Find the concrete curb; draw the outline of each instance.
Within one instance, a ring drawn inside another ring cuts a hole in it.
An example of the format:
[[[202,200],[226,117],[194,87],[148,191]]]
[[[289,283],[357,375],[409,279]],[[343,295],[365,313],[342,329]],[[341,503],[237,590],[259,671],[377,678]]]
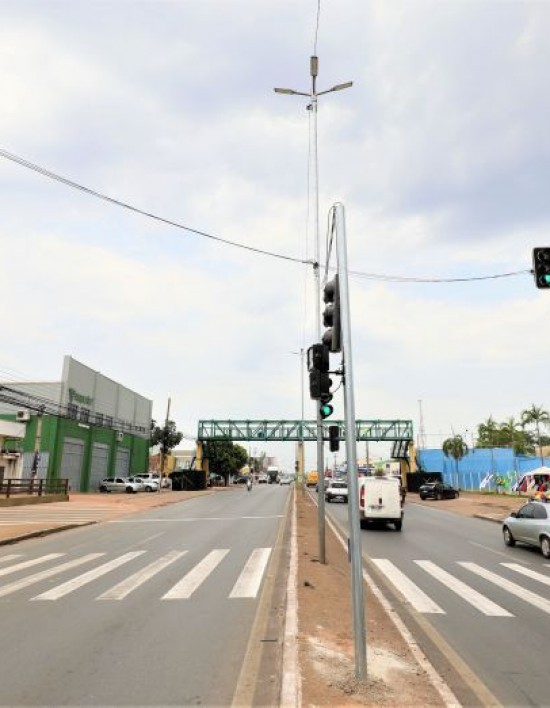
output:
[[[29,539],[46,536],[70,529],[80,528],[98,523],[97,521],[86,522],[62,525],[57,527],[47,528],[15,536],[0,540],[0,546],[3,546],[17,543]]]
[[[498,518],[487,516],[480,514],[473,514],[473,518],[475,518],[501,524],[503,520],[502,518]]]

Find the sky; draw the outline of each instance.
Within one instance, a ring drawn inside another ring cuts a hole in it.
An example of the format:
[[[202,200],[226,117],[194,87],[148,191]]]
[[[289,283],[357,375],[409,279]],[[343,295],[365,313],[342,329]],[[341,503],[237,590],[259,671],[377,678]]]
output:
[[[301,351],[315,342],[315,287],[311,262],[316,248],[312,121],[308,97],[275,94],[274,86],[310,92],[309,60],[315,52],[319,58],[318,92],[351,80],[353,88],[320,96],[318,109],[319,245],[324,264],[330,208],[339,201],[345,207],[356,418],[360,419],[411,419],[417,437],[422,410],[426,443],[435,448],[453,433],[470,437],[490,415],[500,422],[535,404],[549,409],[548,370],[550,295],[536,288],[530,271],[533,247],[550,245],[550,153],[548,71],[550,64],[550,2],[523,0],[87,0],[0,0],[0,150],[139,209],[222,239],[290,258],[260,254],[177,228],[96,198],[0,157],[3,335],[0,353],[0,378],[7,380],[59,380],[66,353],[152,400],[154,418],[164,419],[168,397],[177,427],[193,438],[199,419],[294,419],[315,417],[315,404],[301,388]],[[250,453],[276,455],[284,468],[293,466],[294,444],[249,444]],[[426,279],[471,278],[508,273],[514,276],[461,282],[403,282],[373,278],[371,274]],[[315,467],[315,445],[306,446],[306,468]],[[334,418],[343,418],[345,405],[337,392]],[[372,444],[372,457],[388,455],[387,446]]]

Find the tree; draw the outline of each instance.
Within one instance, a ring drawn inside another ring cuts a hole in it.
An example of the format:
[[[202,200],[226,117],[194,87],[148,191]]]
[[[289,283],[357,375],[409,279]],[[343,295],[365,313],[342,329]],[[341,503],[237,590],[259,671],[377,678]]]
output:
[[[456,483],[458,487],[458,463],[468,452],[468,445],[462,437],[461,435],[455,435],[451,438],[449,438],[444,441],[442,447],[443,452],[446,457],[451,457],[455,460],[456,468]]]
[[[241,445],[235,444],[230,441],[209,441],[205,443],[204,455],[209,461],[209,472],[223,475],[227,487],[229,476],[238,472],[246,463],[248,459],[248,453]]]
[[[150,443],[151,447],[158,445],[161,447],[161,472],[164,472],[164,459],[167,454],[180,443],[183,438],[183,434],[176,429],[176,425],[174,421],[168,420],[166,424],[161,427],[156,425],[156,420],[151,420],[151,436]]]
[[[541,438],[541,434],[540,432],[541,426],[548,426],[550,422],[550,414],[540,406],[536,406],[532,404],[531,408],[524,410],[521,415],[523,427],[534,424],[537,432],[537,439],[541,460],[541,466],[545,465],[542,452]]]
[[[498,441],[498,433],[499,427],[495,420],[490,416],[486,421],[478,425],[478,435],[477,448],[493,448]]]
[[[513,450],[515,455],[524,453],[526,448],[525,434],[520,423],[515,420],[514,417],[509,417],[504,423],[500,424],[500,428],[501,440],[505,445],[509,445]]]

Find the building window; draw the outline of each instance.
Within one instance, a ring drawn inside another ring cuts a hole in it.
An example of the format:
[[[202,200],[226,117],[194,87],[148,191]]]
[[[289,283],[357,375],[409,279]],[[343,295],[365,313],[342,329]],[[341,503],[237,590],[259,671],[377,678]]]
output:
[[[95,424],[99,426],[103,426],[104,421],[104,417],[103,414],[99,413],[96,413],[95,416]]]
[[[86,408],[81,408],[80,413],[80,420],[85,423],[88,423],[89,421],[90,414],[90,410]]]
[[[69,403],[67,407],[68,417],[74,419],[76,419],[78,414],[78,407],[77,405],[73,403]]]
[[[110,428],[114,427],[113,426],[113,418],[110,416],[105,416],[105,425]]]

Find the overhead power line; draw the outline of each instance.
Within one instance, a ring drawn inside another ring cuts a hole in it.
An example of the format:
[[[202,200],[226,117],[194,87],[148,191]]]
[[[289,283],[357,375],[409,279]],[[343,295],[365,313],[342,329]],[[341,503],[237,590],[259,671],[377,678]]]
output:
[[[214,235],[202,230],[196,229],[139,208],[80,184],[16,155],[0,149],[0,156],[25,168],[35,172],[43,176],[94,197],[133,212],[165,224],[214,241],[255,253],[305,265],[321,266],[310,259],[298,258],[237,242]],[[489,280],[512,277],[532,272],[528,269],[518,271],[480,276],[471,276],[451,278],[428,278],[409,276],[400,276],[371,273],[366,273],[359,271],[349,271],[350,275],[366,279],[388,282],[407,283],[454,283]]]

